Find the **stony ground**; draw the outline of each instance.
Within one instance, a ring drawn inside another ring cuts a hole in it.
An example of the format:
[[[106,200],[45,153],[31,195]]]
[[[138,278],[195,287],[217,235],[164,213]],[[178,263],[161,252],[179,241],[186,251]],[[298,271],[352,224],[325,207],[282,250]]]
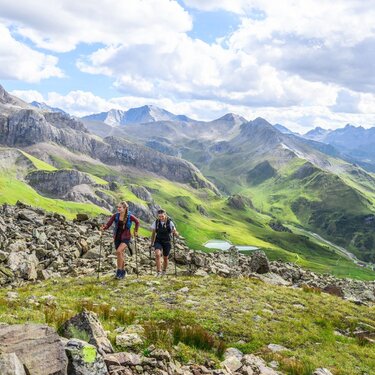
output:
[[[74,342],[63,341],[63,349],[70,359],[85,356],[98,359],[98,372],[86,369],[84,374],[104,374],[111,366],[121,366],[110,373],[115,375],[140,374],[179,374],[176,369],[184,374],[272,374],[276,372],[287,374],[312,374],[316,368],[327,368],[333,375],[375,374],[375,283],[336,278],[329,275],[316,274],[290,263],[269,262],[263,252],[256,252],[249,256],[239,254],[234,248],[227,252],[206,253],[190,250],[180,238],[172,255],[167,277],[155,278],[155,262],[149,255],[149,238],[138,238],[137,253],[127,257],[128,277],[122,281],[114,281],[113,276],[116,264],[110,231],[101,238],[97,221],[81,216],[73,223],[58,215],[19,204],[14,207],[2,206],[0,220],[0,321],[11,325],[0,327],[6,335],[14,324],[29,322],[47,324],[63,334],[62,326],[66,321],[84,310],[96,313],[104,328],[105,336],[119,358],[106,359],[84,329],[76,329],[66,335]],[[224,354],[229,346],[240,350],[242,354],[234,351]],[[39,330],[31,327],[31,332],[47,332],[46,328]],[[17,361],[11,352],[6,360]],[[157,367],[151,367],[155,360],[161,362]]]
[[[48,213],[19,203],[15,206],[0,206],[0,285],[20,286],[25,283],[48,279],[52,277],[89,275],[97,272],[99,264],[101,272],[111,272],[116,266],[116,257],[113,253],[112,237],[109,230],[102,235],[98,229],[100,219],[90,220],[82,214],[75,222],[68,221],[61,215]],[[375,302],[375,282],[366,282],[347,279],[338,279],[330,275],[317,274],[299,267],[292,263],[269,262],[263,252],[256,252],[249,256],[238,253],[235,248],[225,252],[206,253],[189,249],[181,239],[177,239],[171,258],[170,270],[180,275],[191,275],[204,276],[210,274],[215,274],[226,277],[252,276],[272,284],[316,288],[326,291],[359,304],[371,304]],[[149,252],[149,239],[141,237],[131,245],[134,253],[132,257],[127,256],[127,270],[129,274],[145,275],[154,272],[155,263]]]
[[[372,374],[375,370],[375,350],[373,342],[375,331],[375,307],[360,306],[312,288],[300,288],[270,285],[254,278],[224,278],[213,274],[205,277],[175,276],[158,279],[152,276],[129,276],[123,281],[114,281],[111,274],[98,279],[94,277],[61,278],[24,286],[18,289],[3,289],[0,293],[0,321],[9,323],[32,322],[47,323],[57,329],[68,319],[84,309],[96,312],[115,350],[122,352],[124,348],[116,337],[133,325],[141,325],[145,331],[141,342],[135,340],[136,352],[143,355],[151,344],[159,349],[168,350],[171,356],[183,364],[203,364],[220,367],[221,357],[221,343],[227,347],[235,347],[244,353],[259,355],[269,363],[277,361],[278,370],[288,374],[311,374],[317,367],[326,367],[334,374]],[[282,346],[281,351],[273,351],[271,344]],[[185,327],[185,333],[179,333],[178,327]],[[192,340],[190,336],[198,336],[198,341]],[[192,331],[186,331],[186,327],[194,327]],[[77,338],[86,339],[78,332]],[[203,344],[208,340],[210,345]]]

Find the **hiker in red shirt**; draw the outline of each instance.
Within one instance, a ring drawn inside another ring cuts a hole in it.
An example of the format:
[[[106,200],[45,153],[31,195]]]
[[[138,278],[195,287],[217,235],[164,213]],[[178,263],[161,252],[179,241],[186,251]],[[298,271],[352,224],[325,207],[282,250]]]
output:
[[[134,237],[138,237],[139,220],[133,215],[129,211],[127,202],[123,201],[117,205],[118,212],[111,217],[107,223],[101,227],[101,230],[107,230],[115,222],[113,233],[114,242],[116,250],[117,260],[117,270],[115,278],[118,279],[122,279],[126,276],[125,264],[125,260],[124,253],[126,248],[129,244],[131,240],[131,231],[130,231],[133,221],[135,224],[134,233]]]

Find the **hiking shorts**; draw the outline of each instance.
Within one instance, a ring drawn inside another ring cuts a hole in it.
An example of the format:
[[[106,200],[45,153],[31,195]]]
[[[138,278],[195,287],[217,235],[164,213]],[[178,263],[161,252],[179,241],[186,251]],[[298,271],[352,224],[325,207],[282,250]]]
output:
[[[162,250],[163,255],[164,257],[168,257],[170,253],[171,249],[171,242],[155,242],[154,245],[155,250]]]
[[[116,240],[114,241],[115,249],[116,249],[121,245],[119,244],[124,243],[128,246],[131,240],[130,239],[126,239],[124,240]]]

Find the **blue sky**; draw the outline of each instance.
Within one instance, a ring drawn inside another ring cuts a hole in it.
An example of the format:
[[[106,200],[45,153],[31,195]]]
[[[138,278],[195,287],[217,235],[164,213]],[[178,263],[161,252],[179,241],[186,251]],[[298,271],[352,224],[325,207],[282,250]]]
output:
[[[235,112],[249,119],[261,116],[274,123],[281,123],[294,130],[303,131],[315,126],[334,128],[352,123],[369,127],[375,125],[375,9],[372,2],[309,0],[303,2],[266,0],[131,0],[123,1],[113,0],[81,2],[70,0],[55,0],[51,2],[39,2],[35,0],[0,1],[0,83],[9,91],[27,101],[38,100],[78,116],[119,108],[124,109],[153,103],[172,112],[200,119],[212,119],[229,112]]]

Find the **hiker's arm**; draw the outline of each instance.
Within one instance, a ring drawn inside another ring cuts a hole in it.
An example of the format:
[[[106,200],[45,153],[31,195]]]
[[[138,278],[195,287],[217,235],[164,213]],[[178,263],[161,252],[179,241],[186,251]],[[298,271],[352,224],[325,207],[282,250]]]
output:
[[[130,216],[130,220],[134,222],[135,224],[134,232],[134,236],[137,236],[138,235],[139,223],[139,219],[132,215]]]
[[[177,237],[179,236],[179,233],[177,231],[175,226],[173,222],[171,222],[172,226],[172,234]]]
[[[154,245],[156,234],[156,230],[154,229],[153,228],[151,238],[151,242],[150,247],[153,247]]]
[[[115,219],[115,215],[111,216],[111,217],[107,223],[108,224],[106,224],[101,227],[101,230],[107,230],[113,223]]]

